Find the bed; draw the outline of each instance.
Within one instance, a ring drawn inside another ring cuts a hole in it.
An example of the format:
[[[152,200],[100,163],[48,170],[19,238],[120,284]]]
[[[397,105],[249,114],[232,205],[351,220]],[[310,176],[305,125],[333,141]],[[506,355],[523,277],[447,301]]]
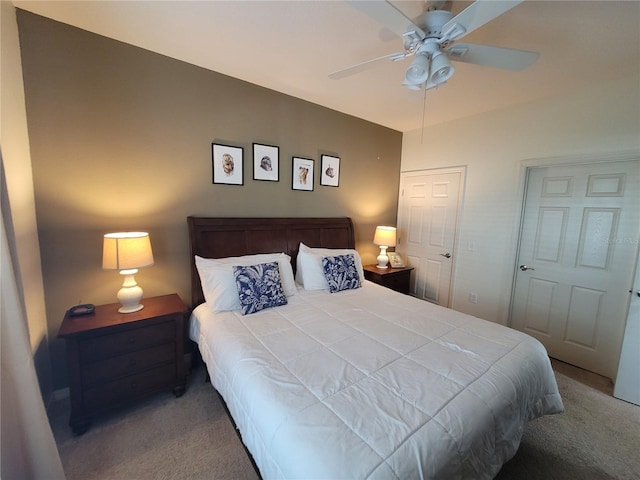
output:
[[[190,322],[190,338],[196,342],[212,383],[222,397],[263,479],[491,479],[517,451],[526,422],[543,415],[564,411],[547,352],[537,340],[517,331],[420,300],[363,280],[345,287],[360,275],[361,261],[354,249],[354,226],[349,218],[214,218],[188,217],[193,311]],[[239,294],[222,289],[212,290],[227,282],[231,267],[237,280],[254,273],[259,263],[263,277],[281,272],[276,297],[286,296],[286,303],[250,312],[241,294],[241,307],[220,304]],[[334,263],[346,273],[335,294],[332,274]],[[328,288],[322,288],[316,267],[320,262]]]

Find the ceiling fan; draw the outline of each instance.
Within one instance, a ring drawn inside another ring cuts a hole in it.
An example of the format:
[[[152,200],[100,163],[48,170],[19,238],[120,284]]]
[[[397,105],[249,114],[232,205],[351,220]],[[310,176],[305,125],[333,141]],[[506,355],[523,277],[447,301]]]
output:
[[[447,2],[443,1],[426,1],[426,10],[420,18],[414,22],[389,1],[347,1],[355,8],[365,13],[403,39],[404,43],[404,52],[392,53],[332,73],[328,76],[333,79],[339,79],[365,70],[384,60],[399,61],[411,56],[415,57],[407,69],[402,85],[411,90],[430,89],[442,84],[453,76],[455,69],[449,60],[515,71],[523,70],[533,64],[538,58],[538,53],[498,47],[464,43],[453,43],[519,4],[524,0],[477,0],[455,16],[449,10],[439,9]]]

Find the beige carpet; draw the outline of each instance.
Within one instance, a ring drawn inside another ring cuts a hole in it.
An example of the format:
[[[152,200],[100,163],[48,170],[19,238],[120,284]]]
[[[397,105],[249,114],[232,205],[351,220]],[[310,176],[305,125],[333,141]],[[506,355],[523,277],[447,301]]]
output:
[[[560,362],[552,361],[565,407],[564,414],[545,417],[532,421],[527,427],[519,450],[511,461],[504,466],[496,479],[503,480],[517,479],[564,480],[635,480],[640,479],[640,407],[617,399],[612,396],[613,386],[610,380]]]
[[[204,373],[201,367],[192,374],[187,391],[183,397],[176,399],[170,394],[162,394],[142,403],[97,419],[87,433],[75,438],[68,427],[68,401],[58,402],[52,410],[51,423],[68,480],[109,479],[113,480],[174,479],[249,480],[258,478],[213,388],[204,381]],[[527,428],[520,449],[514,458],[506,464],[496,478],[500,480],[520,479],[535,480],[634,480],[640,478],[640,407],[612,398],[610,381],[559,362],[553,362],[566,413],[534,420]]]

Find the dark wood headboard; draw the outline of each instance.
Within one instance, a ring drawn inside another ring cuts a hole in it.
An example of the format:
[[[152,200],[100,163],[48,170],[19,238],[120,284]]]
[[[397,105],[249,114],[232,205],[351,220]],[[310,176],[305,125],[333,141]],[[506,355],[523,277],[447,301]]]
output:
[[[352,221],[349,217],[329,218],[221,218],[188,216],[187,220],[189,229],[192,308],[204,302],[199,276],[195,266],[195,255],[205,258],[220,258],[250,254],[283,252],[291,256],[294,273],[296,266],[296,259],[300,241],[310,247],[341,248],[355,248],[355,239]]]

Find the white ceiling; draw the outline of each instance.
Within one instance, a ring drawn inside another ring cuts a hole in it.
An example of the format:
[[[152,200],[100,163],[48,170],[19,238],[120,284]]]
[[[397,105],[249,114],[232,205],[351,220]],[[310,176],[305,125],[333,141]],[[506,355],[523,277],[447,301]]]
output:
[[[425,99],[422,93],[408,91],[400,84],[409,61],[382,63],[375,68],[340,80],[329,79],[327,74],[357,63],[402,50],[402,41],[362,12],[343,1],[82,1],[15,1],[17,7],[93,32],[278,91],[401,131],[421,128],[423,124],[423,100],[426,106],[424,124],[429,125],[559,95],[598,83],[640,74],[640,1],[602,1],[528,0],[463,38],[466,42],[540,52],[540,57],[534,65],[521,72],[511,72],[455,62],[456,74],[444,85],[428,91]],[[393,1],[412,19],[424,9],[423,1]],[[454,1],[447,4],[455,14],[471,2]]]

